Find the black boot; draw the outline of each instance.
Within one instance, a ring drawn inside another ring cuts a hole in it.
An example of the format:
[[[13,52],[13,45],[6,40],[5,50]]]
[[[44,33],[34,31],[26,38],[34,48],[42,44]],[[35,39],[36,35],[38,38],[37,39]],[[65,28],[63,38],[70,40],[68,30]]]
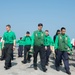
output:
[[[34,66],[34,70],[37,70],[37,66]]]
[[[34,66],[34,70],[37,70],[37,64],[34,63],[33,66]]]
[[[1,61],[5,60],[3,59],[5,58],[0,58]]]
[[[47,70],[47,68],[42,68],[43,72],[46,72]]]
[[[7,70],[11,68],[7,66],[4,66],[5,70]]]
[[[27,61],[20,61],[24,64],[27,64]]]
[[[60,71],[59,67],[56,67],[56,71]]]
[[[71,75],[71,72],[70,71],[66,71],[67,74],[70,75]]]

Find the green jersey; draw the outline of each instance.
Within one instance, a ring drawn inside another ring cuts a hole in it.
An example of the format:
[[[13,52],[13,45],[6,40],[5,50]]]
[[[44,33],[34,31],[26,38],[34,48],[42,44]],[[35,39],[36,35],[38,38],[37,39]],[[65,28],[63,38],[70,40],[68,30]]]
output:
[[[45,35],[45,43],[44,41],[45,46],[54,46],[54,43],[52,38],[48,35],[49,36]]]
[[[22,39],[24,43],[24,47],[26,45],[31,45],[32,44],[32,40],[31,36],[26,36]]]
[[[23,40],[19,40],[15,42],[18,43],[20,45],[24,45],[24,41]]]
[[[68,49],[72,49],[72,44],[71,46],[70,38],[66,35],[59,34],[56,38],[55,45],[55,49],[57,49],[63,51],[68,51]]]
[[[32,46],[37,45],[35,46],[39,46],[44,45],[45,40],[44,42],[45,38],[45,31],[44,33],[41,29],[41,31],[37,30],[36,32],[35,30],[32,36]]]
[[[3,40],[5,41],[5,44],[13,44],[15,39],[16,39],[16,36],[14,32],[10,31],[9,32],[5,32],[3,36]]]

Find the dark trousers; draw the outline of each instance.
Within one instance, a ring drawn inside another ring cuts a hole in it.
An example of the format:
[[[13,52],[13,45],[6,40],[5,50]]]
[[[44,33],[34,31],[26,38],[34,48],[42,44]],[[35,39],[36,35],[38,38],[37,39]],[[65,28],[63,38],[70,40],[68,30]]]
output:
[[[29,51],[31,47],[31,45],[28,45],[24,47],[24,62],[27,62],[27,60],[30,60],[31,56],[30,54],[29,56]]]
[[[6,57],[6,49],[5,46],[2,50],[1,60],[2,59],[3,61]]]
[[[13,44],[5,44],[4,49],[5,47],[6,53],[5,66],[7,67],[11,66],[12,55],[13,51]]]
[[[58,50],[55,50],[55,57],[57,55]],[[62,59],[60,60],[60,65],[62,64]],[[62,57],[63,58],[63,57]]]
[[[34,57],[33,55],[34,59],[34,62],[33,60],[34,64],[34,67],[37,67],[37,60],[38,52],[40,54],[41,64],[42,68],[45,68],[46,59],[46,55],[45,48],[44,46],[34,46]]]
[[[5,46],[2,50],[2,52],[1,59],[4,60],[5,60],[6,56],[7,51],[6,53],[6,48]],[[13,52],[14,53],[12,49],[12,61],[14,58]]]
[[[69,71],[70,67],[69,69],[69,61],[67,52],[63,51],[60,51],[58,50],[56,55],[55,66],[58,67],[60,66],[60,62],[62,58],[63,59],[65,67],[65,70]]]
[[[23,45],[19,45],[18,52],[18,56],[21,56],[22,58],[23,49]]]
[[[46,55],[46,63],[47,65],[49,61],[49,57],[51,53],[50,46],[47,46]]]

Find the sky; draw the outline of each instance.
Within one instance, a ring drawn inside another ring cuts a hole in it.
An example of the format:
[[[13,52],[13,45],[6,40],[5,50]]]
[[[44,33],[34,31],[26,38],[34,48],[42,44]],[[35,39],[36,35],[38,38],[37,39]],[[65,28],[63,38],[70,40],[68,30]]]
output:
[[[9,24],[11,25],[12,29],[12,31],[14,31],[17,37],[18,38],[25,35],[26,31],[30,31],[32,36],[33,31],[37,30],[37,27],[38,23],[43,23],[44,27],[43,25],[43,31],[48,30],[49,30],[49,33],[52,38],[55,34],[57,29],[60,29],[61,27],[65,27],[67,31],[66,33],[71,39],[74,38],[75,38],[75,0],[0,0],[0,35],[1,37],[6,30],[6,25]]]

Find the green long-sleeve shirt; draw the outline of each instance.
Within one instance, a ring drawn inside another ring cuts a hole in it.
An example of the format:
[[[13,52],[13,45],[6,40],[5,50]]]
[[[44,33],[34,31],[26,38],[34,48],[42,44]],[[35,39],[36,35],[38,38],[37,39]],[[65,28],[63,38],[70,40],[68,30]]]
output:
[[[71,49],[72,49],[72,45],[71,44],[70,39],[66,34],[64,35],[60,34],[56,37],[55,44],[55,49],[57,49],[63,51],[67,51],[69,47]]]
[[[32,40],[31,36],[26,36],[22,39],[24,43],[24,47],[26,45],[31,45],[32,44]]]
[[[49,36],[45,35],[45,43],[44,41],[45,46],[54,46],[54,43],[52,38],[48,35]]]
[[[14,40],[16,40],[16,36],[14,32],[10,31],[9,32],[5,32],[3,36],[3,39],[6,45],[7,43],[12,44],[14,43]]]
[[[23,40],[19,40],[15,42],[20,45],[24,45],[24,41]]]

